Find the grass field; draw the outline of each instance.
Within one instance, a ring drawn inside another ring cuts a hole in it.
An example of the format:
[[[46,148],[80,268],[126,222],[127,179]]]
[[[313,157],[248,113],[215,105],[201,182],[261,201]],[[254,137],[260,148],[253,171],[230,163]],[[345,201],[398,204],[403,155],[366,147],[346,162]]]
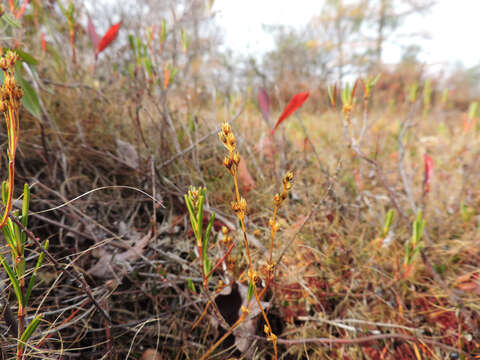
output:
[[[300,104],[277,95],[273,87],[257,98],[257,87],[227,94],[194,88],[185,74],[151,56],[160,71],[149,71],[145,61],[133,62],[133,69],[101,51],[123,54],[129,48],[109,49],[95,50],[96,62],[87,61],[87,34],[78,33],[76,60],[55,51],[53,42],[44,48],[33,41],[26,26],[22,40],[32,54],[20,52],[16,73],[11,75],[23,90],[17,116],[6,101],[5,126],[0,129],[2,179],[7,181],[15,140],[19,145],[13,153],[15,174],[12,201],[3,229],[1,286],[2,318],[0,322],[2,358],[105,359],[471,359],[480,356],[480,246],[480,128],[477,104],[469,99],[450,99],[423,77],[401,89],[388,75],[366,90],[370,79],[359,76],[356,90],[337,84],[339,90],[291,88],[291,94],[310,93]],[[8,207],[9,186],[4,185],[2,215]],[[11,94],[5,84],[1,94]],[[13,95],[3,95],[3,100],[15,99]]]

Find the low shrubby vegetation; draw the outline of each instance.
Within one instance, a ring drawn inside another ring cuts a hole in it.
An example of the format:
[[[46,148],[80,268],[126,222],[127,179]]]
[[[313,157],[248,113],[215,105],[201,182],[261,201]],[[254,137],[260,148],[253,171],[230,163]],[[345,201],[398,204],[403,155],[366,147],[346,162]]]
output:
[[[410,56],[395,66],[384,66],[377,60],[371,69],[357,68],[352,80],[317,75],[278,63],[286,50],[298,47],[297,34],[278,33],[285,45],[264,62],[274,70],[267,77],[255,61],[247,62],[238,82],[232,80],[231,59],[218,51],[212,2],[183,1],[177,6],[143,2],[159,19],[144,13],[144,23],[133,19],[142,11],[126,2],[123,8],[110,7],[103,14],[100,5],[63,0],[44,2],[11,1],[3,6],[0,68],[2,72],[1,106],[6,124],[0,131],[2,188],[1,315],[1,358],[170,359],[471,359],[480,354],[480,246],[480,127],[473,69],[442,79],[429,77],[424,66]],[[307,49],[322,50],[310,43]]]

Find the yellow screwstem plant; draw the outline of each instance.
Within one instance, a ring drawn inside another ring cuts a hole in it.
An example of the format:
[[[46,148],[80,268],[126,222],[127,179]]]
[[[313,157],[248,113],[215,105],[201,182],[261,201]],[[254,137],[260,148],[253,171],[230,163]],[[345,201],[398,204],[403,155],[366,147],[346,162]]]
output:
[[[26,229],[28,222],[30,191],[28,184],[24,185],[23,199],[21,212],[17,211],[11,212],[14,186],[15,157],[19,136],[19,112],[23,91],[16,82],[14,68],[18,58],[18,54],[9,50],[0,60],[0,67],[4,75],[4,82],[0,89],[0,110],[3,114],[6,124],[8,143],[7,153],[8,159],[8,181],[3,181],[1,188],[1,200],[4,206],[4,212],[0,221],[0,230],[10,250],[13,267],[9,265],[6,258],[0,253],[0,262],[8,276],[17,300],[17,350],[16,359],[21,360],[24,356],[24,349],[27,342],[33,334],[42,319],[42,315],[37,315],[27,326],[26,319],[28,302],[34,285],[36,281],[36,275],[38,268],[42,265],[44,257],[43,252],[39,257],[28,282],[26,280],[26,266],[25,253],[26,235],[14,221],[18,221]],[[48,248],[48,239],[43,248]]]
[[[19,111],[21,104],[21,99],[23,96],[23,92],[16,82],[14,72],[14,68],[15,64],[18,60],[18,54],[9,50],[0,60],[0,68],[3,72],[4,76],[4,83],[0,88],[0,112],[3,113],[6,125],[8,140],[7,157],[8,155],[8,194],[5,203],[5,209],[0,222],[0,228],[5,226],[11,210],[14,185],[15,159],[15,155],[18,143],[19,133]]]
[[[247,274],[248,282],[247,306],[242,305],[241,314],[235,323],[230,326],[224,335],[213,344],[201,358],[201,360],[207,359],[210,355],[240,324],[246,320],[249,313],[250,301],[253,295],[265,322],[264,331],[268,340],[273,342],[275,359],[278,359],[277,338],[273,332],[265,311],[261,303],[262,299],[273,280],[275,264],[273,260],[273,249],[275,236],[280,227],[277,221],[278,212],[282,204],[286,199],[291,188],[294,175],[292,171],[287,172],[283,179],[283,187],[281,193],[277,193],[273,199],[273,216],[268,220],[271,232],[270,239],[270,248],[267,266],[267,278],[263,289],[258,291],[257,286],[259,276],[254,267],[250,251],[245,222],[247,210],[247,202],[240,194],[238,178],[238,166],[241,160],[240,155],[236,149],[236,139],[228,123],[224,123],[218,136],[228,151],[227,155],[222,162],[234,179],[235,199],[231,204],[233,210],[236,214],[241,225],[248,266]],[[214,218],[213,213],[204,233],[203,228],[203,204],[205,200],[205,188],[191,188],[185,196],[185,200],[196,239],[199,256],[203,262],[202,275],[204,288],[208,296],[208,281],[213,272],[224,260],[228,269],[232,270],[235,278],[235,263],[228,257],[234,246],[233,238],[226,227],[222,228],[222,243],[228,248],[224,256],[213,267],[207,255],[208,241]],[[214,302],[209,295],[209,301],[203,312],[191,329],[195,328],[206,314],[209,307]],[[223,282],[219,282],[214,294],[216,295],[224,288]],[[196,293],[196,289],[192,282],[187,280],[188,286],[192,292]]]
[[[273,214],[269,221],[270,231],[271,229],[270,242],[270,247],[269,258],[267,266],[267,279],[265,288],[262,291],[260,297],[264,294],[273,280],[273,277],[275,264],[273,261],[273,252],[274,242],[275,236],[278,231],[280,226],[276,220],[277,215],[280,208],[282,204],[288,196],[288,194],[291,189],[294,176],[293,171],[289,171],[284,177],[282,181],[283,185],[282,191],[279,195],[278,193],[274,196],[273,201],[274,206],[273,209]]]
[[[240,194],[238,180],[238,166],[241,159],[240,155],[236,149],[236,139],[228,123],[224,123],[221,132],[219,132],[219,138],[228,151],[228,155],[224,158],[223,163],[234,179],[235,195],[235,200],[231,203],[232,209],[236,214],[241,225],[246,253],[248,262],[248,278],[249,282],[248,301],[253,294],[265,322],[264,331],[269,341],[272,341],[275,355],[275,359],[278,359],[277,338],[273,332],[269,321],[261,303],[261,299],[273,278],[273,271],[274,267],[273,258],[273,246],[275,235],[280,227],[276,220],[278,210],[283,202],[288,197],[288,192],[291,188],[291,183],[293,179],[293,172],[288,172],[283,180],[283,189],[281,193],[274,196],[274,212],[269,222],[271,230],[269,262],[267,266],[268,270],[267,280],[265,288],[259,293],[257,290],[257,283],[259,279],[259,275],[255,270],[253,265],[246,231],[245,218],[247,210],[247,202]]]

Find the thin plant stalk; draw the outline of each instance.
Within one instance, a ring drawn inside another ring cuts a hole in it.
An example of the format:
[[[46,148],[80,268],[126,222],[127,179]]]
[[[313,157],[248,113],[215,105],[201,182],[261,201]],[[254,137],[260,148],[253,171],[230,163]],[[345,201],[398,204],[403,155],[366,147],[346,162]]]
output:
[[[281,193],[275,195],[273,200],[274,204],[273,214],[269,221],[269,225],[271,230],[269,258],[267,266],[267,279],[265,288],[261,292],[259,297],[262,298],[268,288],[273,280],[274,269],[275,265],[273,261],[273,252],[274,242],[275,236],[278,231],[280,227],[276,220],[277,214],[284,200],[288,197],[288,193],[291,188],[294,175],[292,171],[290,171],[283,177],[283,188]]]
[[[18,60],[18,55],[14,52],[8,51],[6,55],[0,59],[0,68],[4,73],[5,82],[0,89],[0,111],[4,116],[8,137],[8,147],[7,152],[9,161],[8,164],[8,195],[5,202],[5,209],[0,221],[0,228],[5,226],[10,212],[12,208],[12,202],[14,186],[15,160],[15,155],[18,143],[19,133],[19,111],[21,104],[21,99],[23,96],[23,92],[16,82],[14,74],[14,68],[15,64]]]
[[[278,359],[277,338],[273,332],[269,321],[261,303],[259,294],[257,290],[256,282],[258,278],[253,266],[246,229],[245,220],[247,205],[246,200],[240,196],[238,181],[238,173],[237,171],[240,160],[240,156],[236,149],[236,139],[228,123],[223,123],[222,130],[219,134],[219,138],[227,149],[229,153],[224,159],[223,163],[233,178],[234,182],[236,201],[232,201],[232,208],[236,214],[241,225],[246,254],[248,261],[248,275],[249,283],[253,288],[253,292],[255,299],[264,319],[266,325],[264,330],[267,336],[268,340],[272,341],[275,354],[275,359]]]
[[[200,359],[201,360],[206,360],[215,349],[232,333],[234,329],[242,323],[246,318],[247,313],[248,315],[248,311],[245,310],[247,309],[242,309],[242,314],[239,318],[225,333],[215,344],[211,346],[208,350]]]

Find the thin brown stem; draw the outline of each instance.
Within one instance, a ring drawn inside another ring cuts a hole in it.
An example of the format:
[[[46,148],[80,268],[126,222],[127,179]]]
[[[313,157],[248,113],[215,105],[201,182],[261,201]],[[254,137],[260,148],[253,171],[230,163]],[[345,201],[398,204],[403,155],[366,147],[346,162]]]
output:
[[[215,265],[209,272],[206,276],[207,279],[212,275],[214,271],[218,268],[234,248],[234,243],[232,243],[229,247],[224,255],[221,259],[219,259]]]
[[[229,156],[224,158],[224,165],[232,176],[234,180],[235,195],[236,201],[232,201],[232,208],[236,213],[241,225],[245,249],[248,261],[248,278],[249,284],[253,287],[253,291],[257,305],[261,312],[266,324],[265,330],[268,340],[273,342],[275,356],[275,360],[278,360],[278,355],[276,337],[272,330],[271,326],[261,303],[256,284],[257,276],[253,266],[246,229],[245,220],[247,209],[247,204],[245,199],[240,196],[238,180],[238,165],[241,159],[239,154],[235,151],[236,147],[236,140],[228,123],[223,123],[222,130],[219,134],[220,139],[228,150]],[[210,349],[202,359],[206,357],[212,350]],[[248,307],[250,307],[252,303],[248,303]],[[219,341],[224,341],[222,337]],[[218,342],[214,345],[217,346]]]
[[[261,312],[265,322],[268,328],[270,335],[269,337],[272,338],[274,348],[275,356],[275,360],[278,358],[278,351],[277,349],[276,338],[273,333],[270,323],[261,303],[260,297],[258,291],[257,293],[257,288],[256,283],[253,278],[249,279],[253,285],[255,298],[258,306]],[[254,270],[250,252],[245,223],[243,216],[240,220],[247,256],[249,265],[250,274],[254,274]],[[238,187],[238,182],[236,168],[234,174],[234,180],[236,193],[237,197],[237,201],[240,202],[240,197]]]
[[[207,352],[200,358],[200,360],[204,360],[208,359],[209,355],[230,335],[234,329],[242,323],[245,319],[246,318],[245,313],[242,313],[242,314],[239,318],[226,332],[215,344],[211,346]]]
[[[270,247],[269,262],[268,262],[270,266],[272,266],[273,256],[273,245],[276,232],[273,228],[272,228],[270,240]],[[275,224],[276,220],[276,216],[278,211],[278,207],[275,203],[274,207],[273,216],[272,214],[273,224]]]
[[[370,342],[382,340],[392,339],[412,342],[428,344],[439,347],[449,351],[462,352],[457,348],[453,347],[428,338],[421,338],[404,334],[389,333],[385,334],[380,334],[361,337],[355,339],[325,338],[315,338],[291,339],[278,339],[278,344],[289,345],[321,344],[328,345],[355,345]],[[263,340],[265,339],[259,336],[255,336],[253,337],[259,340]]]

